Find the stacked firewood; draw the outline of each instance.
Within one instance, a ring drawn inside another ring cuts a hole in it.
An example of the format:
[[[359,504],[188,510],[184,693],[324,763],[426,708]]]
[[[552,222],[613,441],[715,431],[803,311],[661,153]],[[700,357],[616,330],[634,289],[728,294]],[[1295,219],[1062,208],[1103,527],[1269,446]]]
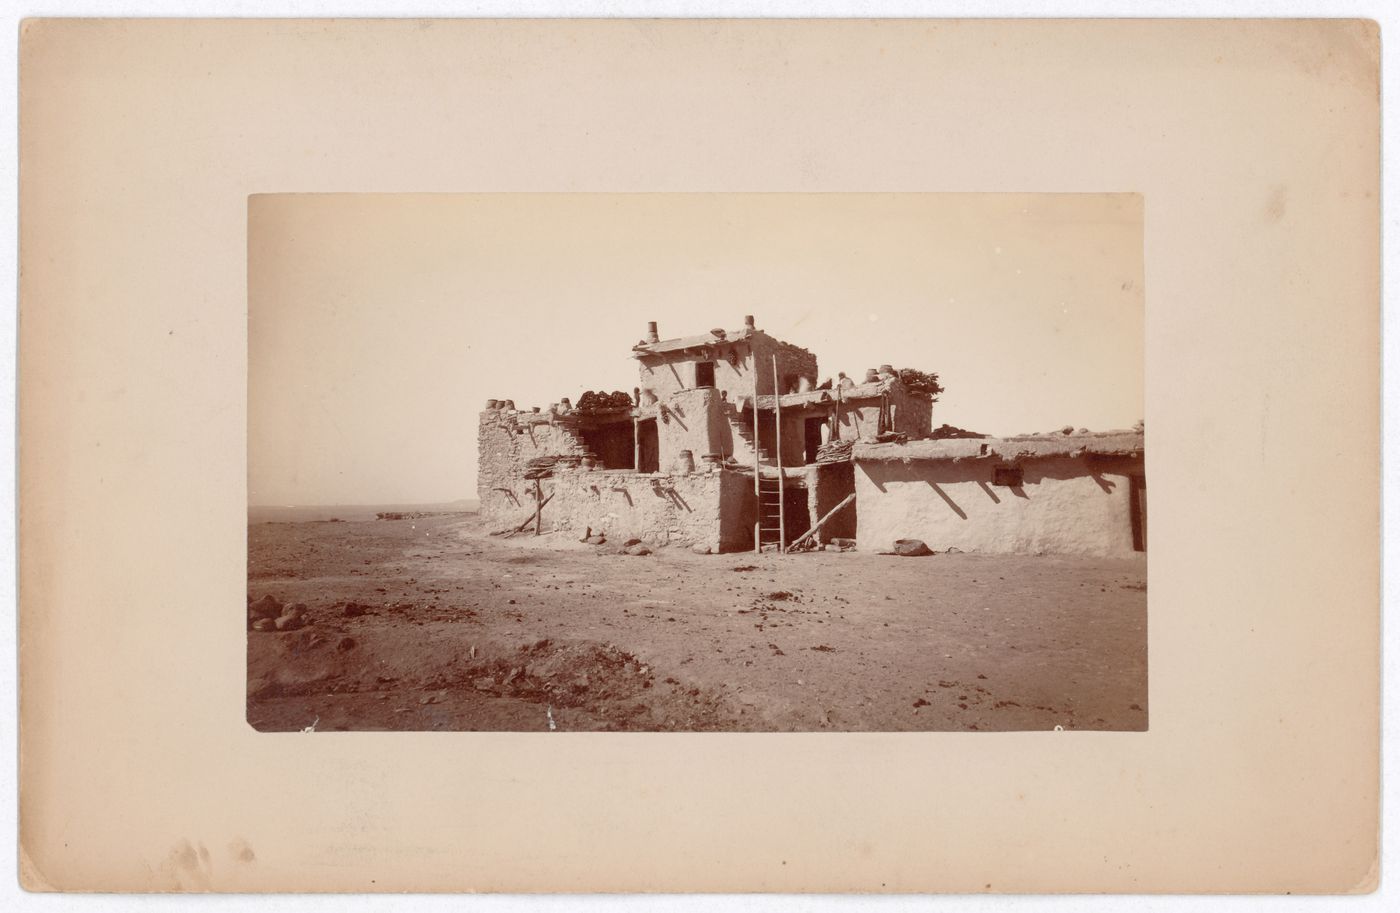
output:
[[[621,391],[615,391],[611,393],[597,392],[589,390],[581,395],[575,411],[584,415],[606,413],[612,413],[630,410],[634,403],[631,395]]]
[[[855,443],[855,439],[846,439],[844,440],[833,440],[821,445],[817,451],[816,460],[817,464],[846,462],[850,460],[853,447]]]
[[[547,455],[530,459],[527,463],[524,475],[525,479],[539,479],[551,476],[555,466],[562,458],[558,455]]]

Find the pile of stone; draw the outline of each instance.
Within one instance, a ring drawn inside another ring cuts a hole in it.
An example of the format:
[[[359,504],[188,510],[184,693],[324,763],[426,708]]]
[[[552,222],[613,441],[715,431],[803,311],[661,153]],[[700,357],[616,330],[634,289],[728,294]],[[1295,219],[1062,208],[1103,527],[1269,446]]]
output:
[[[302,603],[285,605],[269,594],[256,601],[249,597],[248,612],[248,629],[258,632],[287,631],[299,629],[310,623],[305,616],[307,606]]]

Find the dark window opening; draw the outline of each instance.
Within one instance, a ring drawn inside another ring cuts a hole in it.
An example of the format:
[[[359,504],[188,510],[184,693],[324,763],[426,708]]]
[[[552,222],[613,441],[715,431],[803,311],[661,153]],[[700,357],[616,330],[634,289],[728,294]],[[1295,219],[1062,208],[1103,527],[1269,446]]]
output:
[[[715,383],[715,366],[713,362],[697,362],[695,365],[695,384],[696,388],[707,388],[714,387]]]
[[[637,426],[637,442],[638,460],[637,471],[643,473],[654,473],[659,471],[659,442],[657,424],[655,419],[647,419],[639,422]]]
[[[1023,486],[1023,470],[1018,467],[994,467],[993,472],[993,484],[997,486],[1017,488]]]
[[[588,449],[599,462],[603,469],[634,469],[635,441],[633,424],[630,419],[624,422],[614,422],[580,430],[579,434]]]
[[[821,417],[810,417],[805,420],[804,427],[804,444],[805,464],[811,464],[816,463],[818,450],[822,443],[822,429],[827,420]]]

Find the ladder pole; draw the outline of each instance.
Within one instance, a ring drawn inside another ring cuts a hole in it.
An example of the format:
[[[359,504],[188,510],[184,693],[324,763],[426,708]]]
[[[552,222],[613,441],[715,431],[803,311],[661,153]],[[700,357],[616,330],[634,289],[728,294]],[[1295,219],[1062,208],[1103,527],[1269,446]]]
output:
[[[761,523],[763,510],[760,485],[761,473],[759,454],[758,366],[756,346],[750,340],[750,366],[753,394],[752,400],[753,428],[753,439],[752,443],[754,459],[755,497],[754,546],[755,553],[761,553]]]
[[[781,434],[781,411],[780,398],[781,394],[778,381],[778,371],[776,361],[776,356],[772,356],[772,368],[774,380],[775,443],[779,504],[779,532],[778,549],[780,553],[785,553],[785,509],[783,457]]]

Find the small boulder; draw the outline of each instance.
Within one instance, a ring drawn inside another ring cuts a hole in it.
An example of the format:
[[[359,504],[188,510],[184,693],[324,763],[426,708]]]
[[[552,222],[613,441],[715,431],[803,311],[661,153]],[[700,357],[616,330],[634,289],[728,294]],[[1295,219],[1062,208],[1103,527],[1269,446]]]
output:
[[[623,544],[624,548],[629,548],[643,543],[641,539],[633,537],[626,540]]]
[[[906,557],[928,556],[935,554],[922,540],[912,539],[901,539],[894,542],[894,554]]]
[[[303,618],[298,615],[283,615],[273,622],[275,629],[279,631],[295,630],[303,626]]]
[[[253,616],[260,619],[275,619],[283,613],[283,605],[276,598],[269,594],[254,602],[249,609]]]
[[[652,554],[652,549],[643,543],[639,542],[623,549],[626,554],[634,556],[644,556]]]
[[[699,555],[708,555],[712,553],[711,547],[702,543],[698,543],[692,546],[692,552]]]
[[[254,622],[252,629],[258,632],[268,632],[276,630],[276,624],[274,620],[267,618],[261,618]]]
[[[599,535],[587,537],[584,541],[588,544],[597,546],[605,544],[607,540],[604,536]]]

